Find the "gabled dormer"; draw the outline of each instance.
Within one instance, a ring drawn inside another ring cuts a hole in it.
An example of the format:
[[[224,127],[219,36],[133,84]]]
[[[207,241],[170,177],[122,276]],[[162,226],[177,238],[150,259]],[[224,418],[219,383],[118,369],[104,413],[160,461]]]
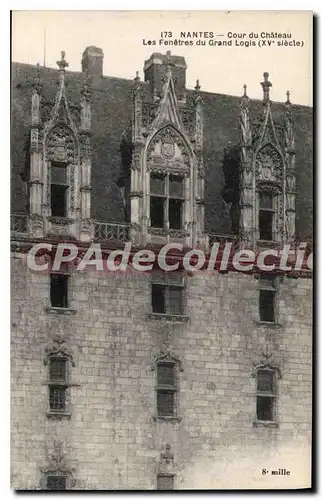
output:
[[[282,125],[274,122],[269,94],[271,84],[268,73],[264,73],[264,80],[261,84],[263,89],[263,116],[260,122],[252,124],[249,113],[249,99],[246,93],[246,86],[244,86],[244,94],[241,100],[241,112],[240,116],[241,132],[240,205],[240,235],[243,242],[246,246],[264,245],[269,246],[282,244],[288,241],[293,241],[295,236],[295,190],[294,161],[294,138],[290,108],[289,93],[285,108],[285,116]]]
[[[137,75],[133,95],[132,146],[131,176],[129,193],[130,201],[130,215],[132,226],[137,228],[137,238],[142,243],[163,244],[168,241],[177,242],[187,245],[203,244],[203,235],[204,209],[203,205],[204,185],[202,148],[203,138],[202,107],[198,83],[190,103],[186,102],[181,92],[181,102],[179,101],[172,71],[177,66],[169,51],[162,59],[162,65],[158,64],[158,76],[163,72],[161,90],[156,90],[155,81],[149,83],[149,91],[145,93]]]
[[[32,97],[30,183],[30,231],[33,236],[52,236],[87,240],[91,237],[92,229],[90,218],[90,207],[91,171],[90,150],[91,118],[90,99],[91,93],[87,83],[83,86],[76,119],[74,106],[73,114],[67,96],[65,70],[68,65],[65,59],[65,52],[61,52],[61,59],[57,62],[59,69],[59,76],[54,104],[48,113],[42,113],[41,98],[41,86],[38,76],[33,89]]]

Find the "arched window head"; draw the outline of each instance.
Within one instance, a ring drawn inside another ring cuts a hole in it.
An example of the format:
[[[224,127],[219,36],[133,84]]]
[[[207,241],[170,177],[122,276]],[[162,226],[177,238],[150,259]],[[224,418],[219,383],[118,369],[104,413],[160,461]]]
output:
[[[255,425],[277,426],[278,412],[278,386],[277,382],[281,377],[280,369],[269,364],[263,364],[256,367],[253,374],[256,384],[256,412]]]

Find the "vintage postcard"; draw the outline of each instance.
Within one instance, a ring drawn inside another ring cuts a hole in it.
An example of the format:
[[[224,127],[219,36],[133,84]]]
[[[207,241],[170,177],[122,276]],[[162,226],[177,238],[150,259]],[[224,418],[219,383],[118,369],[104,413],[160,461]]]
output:
[[[312,11],[16,11],[12,12],[11,177],[11,487],[16,490],[199,490],[310,489],[312,485],[312,216],[313,208]]]

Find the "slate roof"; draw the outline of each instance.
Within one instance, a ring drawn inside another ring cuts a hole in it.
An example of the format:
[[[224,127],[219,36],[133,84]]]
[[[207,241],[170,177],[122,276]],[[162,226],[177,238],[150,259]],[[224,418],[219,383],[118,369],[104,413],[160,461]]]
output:
[[[92,158],[92,217],[98,220],[109,222],[122,222],[124,218],[122,201],[117,182],[122,175],[120,145],[123,132],[127,129],[131,118],[132,106],[131,92],[134,84],[132,80],[103,76],[99,85],[92,86],[92,127],[93,135],[91,141],[93,153]],[[228,150],[239,143],[239,127],[240,97],[206,92],[200,92],[203,100],[204,126],[204,162],[206,174],[205,189],[205,227],[208,232],[231,233],[231,225],[228,207],[224,201],[222,194],[225,184],[223,167],[224,149]],[[32,85],[36,76],[36,66],[19,63],[12,63],[12,98],[11,102],[12,124],[11,138],[12,142],[11,206],[14,213],[24,213],[27,201],[27,188],[20,175],[25,165],[25,145],[30,123],[31,95]],[[312,108],[296,105],[292,107],[295,127],[296,169],[297,193],[296,198],[296,231],[301,239],[310,238],[312,234],[313,186],[312,146],[313,138],[313,117]],[[46,100],[54,101],[58,74],[56,69],[40,67],[40,76],[43,87],[42,94]],[[68,98],[73,105],[80,106],[80,91],[85,76],[80,72],[67,72],[66,77]],[[251,120],[262,112],[262,101],[250,101]],[[281,119],[283,108],[282,103],[272,103],[273,119]]]

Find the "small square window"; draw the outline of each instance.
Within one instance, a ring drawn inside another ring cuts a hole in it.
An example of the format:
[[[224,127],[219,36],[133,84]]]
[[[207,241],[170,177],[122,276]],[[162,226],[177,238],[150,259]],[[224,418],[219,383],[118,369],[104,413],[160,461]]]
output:
[[[47,490],[66,490],[67,488],[67,478],[64,476],[47,476]]]
[[[69,276],[64,274],[51,274],[50,279],[50,296],[51,306],[53,307],[68,308],[68,280]]]
[[[157,490],[174,490],[174,476],[169,474],[168,475],[164,474],[158,474],[157,477]]]
[[[151,295],[152,312],[177,315],[182,315],[184,310],[183,297],[184,288],[182,276],[177,276],[173,273],[153,273],[152,280],[152,297]]]
[[[52,382],[66,382],[67,375],[66,372],[67,367],[67,363],[66,359],[63,359],[55,358],[50,360],[49,367],[49,380]]]
[[[157,383],[159,387],[161,385],[166,386],[164,385],[170,386],[174,388],[175,386],[175,367],[174,363],[158,363],[157,368]]]
[[[53,411],[64,412],[66,407],[66,387],[58,386],[50,386],[49,389],[49,402],[50,410]]]
[[[170,198],[183,198],[183,178],[179,176],[174,176],[170,175],[169,178],[169,194]]]

